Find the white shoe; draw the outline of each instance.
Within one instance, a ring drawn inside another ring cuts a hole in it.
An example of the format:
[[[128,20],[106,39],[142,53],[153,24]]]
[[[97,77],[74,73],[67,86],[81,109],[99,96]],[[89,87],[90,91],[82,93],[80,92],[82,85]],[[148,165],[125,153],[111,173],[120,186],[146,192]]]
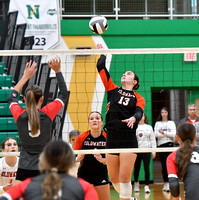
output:
[[[150,190],[148,185],[145,185],[144,188],[144,192],[146,193],[150,193]]]
[[[134,182],[134,192],[139,192],[140,191],[139,186],[139,182]]]
[[[134,197],[130,197],[132,198],[129,200],[138,200]]]
[[[170,190],[169,183],[165,183],[162,189],[162,190],[166,192],[170,192]]]

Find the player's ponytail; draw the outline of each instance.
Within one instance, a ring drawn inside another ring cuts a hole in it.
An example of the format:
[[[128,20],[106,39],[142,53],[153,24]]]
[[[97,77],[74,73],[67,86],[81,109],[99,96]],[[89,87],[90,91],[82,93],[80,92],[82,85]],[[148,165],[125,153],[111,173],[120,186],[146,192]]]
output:
[[[179,153],[175,164],[177,165],[177,169],[178,177],[180,180],[184,180],[187,172],[188,165],[190,164],[190,160],[192,155],[193,149],[192,144],[195,137],[196,132],[195,128],[192,124],[188,123],[183,123],[185,124],[180,125],[177,130],[177,134],[180,138],[183,143],[182,147],[179,149]]]
[[[28,115],[28,118],[31,130],[31,132],[34,136],[37,133],[40,128],[40,120],[37,108],[37,104],[42,96],[42,92],[40,88],[40,87],[34,85],[29,87],[28,87],[25,93],[26,103],[26,111]]]
[[[137,83],[138,84],[134,85],[133,90],[137,90],[139,87],[139,78],[134,72],[134,80],[138,81],[137,82]]]
[[[61,195],[59,191],[61,190],[63,183],[62,177],[58,173],[66,174],[71,166],[74,162],[74,156],[71,147],[65,142],[61,140],[57,140],[59,141],[54,141],[49,143],[45,148],[43,153],[40,156],[40,165],[41,171],[43,171],[47,172],[47,174],[42,184],[43,194],[43,200],[55,200],[53,199],[59,200],[61,199]]]

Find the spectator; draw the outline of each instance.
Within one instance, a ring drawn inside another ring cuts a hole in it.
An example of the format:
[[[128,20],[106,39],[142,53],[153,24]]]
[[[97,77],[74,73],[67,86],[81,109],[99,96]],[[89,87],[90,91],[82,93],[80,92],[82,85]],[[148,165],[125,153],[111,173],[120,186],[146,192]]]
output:
[[[196,113],[197,109],[196,110],[196,105],[194,104],[189,104],[188,107],[187,113],[188,111],[188,116],[180,120],[179,125],[183,123],[187,123],[186,122],[193,124],[193,125],[197,122],[199,122],[199,118]]]
[[[176,133],[176,126],[174,122],[170,120],[170,119],[167,107],[163,107],[160,112],[160,114],[158,120],[155,124],[154,132],[157,139],[157,147],[173,147],[174,145],[174,141]],[[160,152],[159,154],[160,160],[162,167],[162,174],[164,182],[163,189],[161,190],[168,192],[170,191],[169,186],[168,179],[168,175],[166,165],[166,160],[170,152]]]
[[[73,150],[75,145],[76,139],[76,138],[82,133],[78,130],[73,130],[69,132],[69,143],[71,146]]]
[[[138,127],[136,131],[136,134],[138,142],[138,148],[156,148],[156,141],[152,126],[148,124],[148,120],[146,115],[144,113],[143,116],[141,120],[139,122]],[[134,186],[134,192],[139,192],[139,184],[138,180],[141,163],[143,160],[144,165],[145,177],[145,184],[144,189],[145,193],[150,193],[149,185],[150,177],[150,172],[149,168],[151,157],[151,153],[138,153],[137,156],[136,163],[135,161],[134,176],[135,181]],[[155,158],[156,154],[156,152],[153,152],[152,155],[153,159]]]
[[[70,130],[69,137],[69,145],[70,145],[73,150],[75,145],[76,139],[80,134],[81,132],[78,130],[72,130],[71,132]],[[74,166],[71,168],[70,167],[69,174],[76,177],[77,177],[77,173],[79,166],[80,163],[79,162],[75,162]]]
[[[197,138],[196,141],[196,145],[199,145],[199,118],[196,113],[197,109],[195,104],[189,104],[188,107],[187,113],[188,111],[188,116],[180,120],[179,125],[183,123],[187,123],[186,122],[190,123],[194,125],[196,129],[196,134]]]

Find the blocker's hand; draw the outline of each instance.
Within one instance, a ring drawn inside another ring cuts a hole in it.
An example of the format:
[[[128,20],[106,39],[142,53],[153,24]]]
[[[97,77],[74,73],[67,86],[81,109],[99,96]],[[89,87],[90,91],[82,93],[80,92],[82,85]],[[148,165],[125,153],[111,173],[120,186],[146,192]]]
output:
[[[27,62],[24,72],[23,77],[29,79],[35,74],[37,70],[36,65],[37,67],[37,64],[34,60],[33,63],[31,59],[29,62]]]
[[[55,73],[57,73],[61,71],[60,69],[61,67],[61,59],[59,58],[54,58],[48,61],[48,63],[49,67],[55,71]]]

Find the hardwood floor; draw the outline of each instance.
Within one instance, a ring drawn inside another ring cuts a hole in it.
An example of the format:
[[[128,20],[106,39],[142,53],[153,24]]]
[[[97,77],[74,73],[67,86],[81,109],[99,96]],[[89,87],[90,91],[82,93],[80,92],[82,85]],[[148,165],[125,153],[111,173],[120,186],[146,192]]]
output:
[[[163,184],[153,184],[149,185],[151,192],[152,193],[146,194],[144,192],[144,185],[140,185],[140,192],[135,194],[133,190],[133,196],[137,198],[137,200],[172,200],[171,194],[167,192],[163,192],[162,190]],[[111,200],[119,200],[119,196],[118,195],[112,187],[111,188]],[[183,184],[180,184],[180,192],[181,200],[184,200],[184,193]]]

